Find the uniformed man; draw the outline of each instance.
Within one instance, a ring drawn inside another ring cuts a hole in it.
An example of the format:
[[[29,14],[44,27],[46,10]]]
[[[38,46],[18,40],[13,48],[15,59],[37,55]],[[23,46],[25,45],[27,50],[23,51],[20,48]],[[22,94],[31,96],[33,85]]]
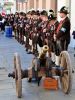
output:
[[[38,48],[39,54],[41,52],[42,48],[46,43],[45,39],[47,27],[48,19],[48,15],[47,11],[43,10],[40,15],[41,23],[40,21],[39,27],[40,25],[40,30],[38,38]]]
[[[26,42],[25,43],[26,51],[29,52],[29,47],[30,49],[29,44],[29,37],[30,27],[29,22],[29,18],[27,16],[27,20],[25,28],[25,32]]]
[[[57,52],[56,46],[56,42],[54,40],[54,35],[59,23],[57,20],[57,18],[54,13],[53,11],[53,14],[51,9],[51,13],[48,17],[49,21],[47,28],[48,27],[47,33],[48,43],[49,49],[51,53],[51,57],[53,62],[55,62],[55,55]]]
[[[60,15],[61,20],[57,28],[56,33],[56,38],[55,38],[60,49],[60,52],[64,50],[68,50],[68,46],[70,42],[70,21],[68,17],[67,18],[68,11],[66,7],[64,6],[60,9],[59,13],[59,17]],[[59,62],[59,57],[55,58],[57,59],[57,62]]]
[[[18,25],[19,13],[16,12],[14,16],[14,23],[13,28],[15,39],[17,39],[18,42],[19,40],[19,30]]]
[[[62,20],[61,20],[56,32],[57,32],[57,35],[56,37],[59,41],[60,39],[61,46],[61,50],[68,50],[68,46],[70,42],[70,21],[68,17],[67,18],[68,11],[66,7],[65,6],[61,8],[59,12],[59,16],[60,16]]]
[[[25,15],[22,11],[19,16],[20,17],[19,22],[20,27],[19,28],[19,37],[20,39],[19,40],[21,41],[19,41],[22,45],[24,42],[24,15]]]

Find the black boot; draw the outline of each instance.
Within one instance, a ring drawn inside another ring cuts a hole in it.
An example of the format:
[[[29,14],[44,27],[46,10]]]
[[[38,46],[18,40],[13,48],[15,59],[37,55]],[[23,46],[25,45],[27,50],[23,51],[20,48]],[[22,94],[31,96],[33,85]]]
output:
[[[38,77],[38,86],[40,86],[40,80],[41,82],[42,77]]]
[[[33,78],[28,78],[28,82],[31,83],[32,79]]]

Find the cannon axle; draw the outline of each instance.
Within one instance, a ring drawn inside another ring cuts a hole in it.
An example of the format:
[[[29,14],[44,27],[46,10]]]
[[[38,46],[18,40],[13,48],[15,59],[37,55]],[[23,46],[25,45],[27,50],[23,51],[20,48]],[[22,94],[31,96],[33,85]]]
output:
[[[26,78],[28,78],[28,70],[21,70],[21,79]],[[8,74],[8,77],[10,77],[14,79],[15,77],[15,72],[13,70],[13,72]],[[18,75],[16,75],[16,78],[18,78]]]

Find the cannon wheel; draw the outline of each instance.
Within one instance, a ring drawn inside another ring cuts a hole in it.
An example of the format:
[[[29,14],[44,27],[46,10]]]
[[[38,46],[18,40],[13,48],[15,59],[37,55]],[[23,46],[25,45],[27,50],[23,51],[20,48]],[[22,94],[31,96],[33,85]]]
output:
[[[22,97],[22,85],[21,72],[21,66],[20,57],[17,52],[16,54],[15,52],[14,59],[14,65],[15,77],[16,90],[17,97],[20,98]]]
[[[71,90],[72,84],[72,70],[70,57],[67,51],[62,51],[60,55],[60,67],[63,67],[64,69],[64,70],[61,77],[60,78],[60,79],[62,90],[65,94],[69,94]]]

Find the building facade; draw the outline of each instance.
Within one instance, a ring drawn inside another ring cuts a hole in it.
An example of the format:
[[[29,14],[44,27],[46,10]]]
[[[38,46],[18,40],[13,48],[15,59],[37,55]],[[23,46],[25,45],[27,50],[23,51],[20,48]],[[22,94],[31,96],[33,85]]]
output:
[[[36,9],[34,10],[40,9],[38,10],[47,9],[45,10],[54,9],[52,10],[56,11],[57,6],[56,2],[57,4],[57,0],[16,0],[17,4],[16,2],[16,7],[17,11],[18,11],[22,12],[20,11],[26,12],[32,9]]]

